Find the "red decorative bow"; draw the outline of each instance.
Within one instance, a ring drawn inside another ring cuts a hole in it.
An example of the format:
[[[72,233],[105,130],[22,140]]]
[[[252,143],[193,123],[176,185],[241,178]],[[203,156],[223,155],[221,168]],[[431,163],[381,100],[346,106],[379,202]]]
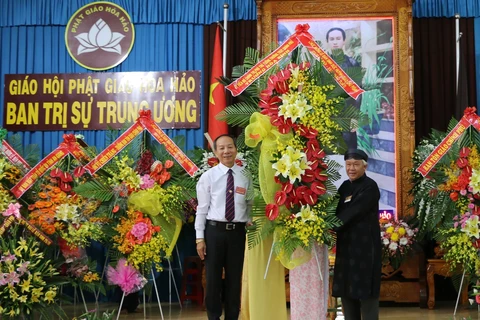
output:
[[[476,114],[476,107],[467,107],[464,112],[465,117],[466,116]]]
[[[72,143],[76,143],[76,138],[74,134],[64,134],[63,137],[64,141],[62,142],[68,144]]]
[[[143,109],[139,111],[139,116],[142,118],[151,118],[151,110],[143,110]]]
[[[300,34],[308,31],[310,27],[309,24],[298,24],[295,28],[295,32],[298,34]]]

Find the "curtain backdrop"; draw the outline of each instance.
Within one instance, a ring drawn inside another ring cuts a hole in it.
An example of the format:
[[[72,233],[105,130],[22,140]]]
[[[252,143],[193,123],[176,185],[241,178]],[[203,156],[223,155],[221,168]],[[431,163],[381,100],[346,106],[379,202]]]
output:
[[[144,23],[148,24],[165,23],[210,24],[223,19],[223,6],[226,2],[229,6],[228,20],[257,20],[255,0],[107,0],[121,6],[127,11],[135,24]],[[92,0],[2,0],[0,11],[0,27],[27,25],[66,25],[71,15],[81,7],[92,2]]]
[[[477,0],[416,0],[413,5],[412,12],[413,10],[413,16],[417,18],[424,17],[452,17],[458,13],[462,18],[471,17],[476,17],[480,16],[480,2]]]
[[[415,110],[415,134],[417,143],[424,137],[428,135],[432,128],[445,131],[451,118],[455,116],[458,120],[463,113],[463,107],[456,105],[455,28],[455,20],[450,18],[425,18],[419,19],[413,18],[414,60],[414,88]],[[465,76],[466,88],[460,88],[461,92],[468,92],[466,102],[470,106],[476,106],[476,85],[474,31],[474,19],[460,19],[460,30],[463,34],[461,41],[461,51],[467,67]]]

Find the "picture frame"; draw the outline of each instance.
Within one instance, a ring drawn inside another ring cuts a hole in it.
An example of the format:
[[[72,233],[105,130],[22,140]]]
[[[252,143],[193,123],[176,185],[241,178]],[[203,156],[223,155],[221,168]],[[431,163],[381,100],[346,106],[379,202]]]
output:
[[[410,204],[412,199],[409,193],[411,186],[410,174],[412,167],[412,156],[415,146],[413,86],[412,13],[412,0],[406,0],[285,0],[281,1],[265,0],[257,0],[257,25],[258,47],[263,54],[271,51],[293,32],[297,24],[309,24],[310,32],[326,52],[331,55],[339,53],[334,47],[334,37],[327,38],[327,34],[343,37],[342,47],[345,59],[361,66],[365,73],[360,86],[366,91],[358,104],[359,109],[368,114],[372,121],[368,127],[359,128],[356,133],[359,148],[366,150],[369,146],[360,140],[363,133],[370,145],[367,174],[375,180],[379,186],[381,194],[379,216],[405,218],[413,214]],[[339,162],[343,164],[343,158],[338,156]]]

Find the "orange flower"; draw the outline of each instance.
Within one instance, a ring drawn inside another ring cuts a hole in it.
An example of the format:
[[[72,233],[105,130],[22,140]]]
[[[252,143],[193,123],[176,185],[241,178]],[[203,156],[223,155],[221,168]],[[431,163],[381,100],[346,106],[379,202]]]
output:
[[[175,163],[171,160],[166,160],[165,163],[165,168],[167,169],[171,168],[174,164]]]
[[[40,197],[38,198],[45,199],[48,197],[48,194],[44,192],[39,192],[38,196]]]
[[[153,234],[160,231],[160,226],[153,226],[151,220],[148,218],[144,218],[142,212],[137,212],[137,218],[131,230],[127,233],[125,237],[128,242],[132,245],[145,243],[151,240]]]
[[[51,235],[55,233],[55,227],[52,225],[44,225],[43,224],[42,229],[46,234]]]

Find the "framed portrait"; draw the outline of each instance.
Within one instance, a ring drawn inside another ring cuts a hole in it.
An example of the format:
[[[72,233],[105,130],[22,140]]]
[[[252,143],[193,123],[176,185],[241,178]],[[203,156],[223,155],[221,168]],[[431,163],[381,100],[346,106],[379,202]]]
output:
[[[357,100],[350,103],[369,117],[369,123],[343,135],[348,147],[357,147],[367,152],[369,156],[367,174],[376,181],[380,189],[380,215],[386,217],[394,216],[400,218],[410,215],[410,170],[412,166],[411,158],[414,148],[414,124],[411,33],[411,0],[370,0],[270,1],[258,1],[258,26],[259,46],[263,52],[268,52],[273,47],[277,46],[295,32],[295,27],[299,24],[308,24],[310,33],[319,44],[342,69],[346,70],[357,67],[364,72],[360,79],[354,79],[365,92]],[[343,156],[330,156],[339,163],[343,163]],[[339,183],[347,178],[346,172]]]

